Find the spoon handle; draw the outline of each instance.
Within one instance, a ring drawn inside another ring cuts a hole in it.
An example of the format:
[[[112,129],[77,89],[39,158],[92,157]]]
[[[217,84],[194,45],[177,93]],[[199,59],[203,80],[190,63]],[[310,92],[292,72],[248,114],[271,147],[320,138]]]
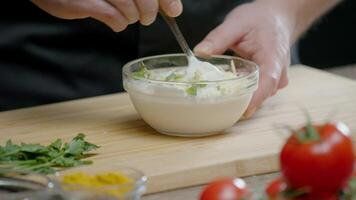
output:
[[[194,54],[190,49],[186,41],[177,24],[175,19],[166,15],[161,11],[160,13],[170,28],[177,40],[180,46],[184,53],[188,55],[189,57],[194,56]]]

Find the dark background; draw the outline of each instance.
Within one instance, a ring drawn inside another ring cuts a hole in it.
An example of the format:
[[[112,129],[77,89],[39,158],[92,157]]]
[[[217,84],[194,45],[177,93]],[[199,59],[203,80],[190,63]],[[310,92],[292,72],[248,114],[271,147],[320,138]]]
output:
[[[338,6],[328,14],[319,20],[301,39],[299,45],[299,52],[300,60],[302,64],[308,65],[320,68],[327,68],[335,66],[352,64],[356,63],[356,0],[345,0]]]

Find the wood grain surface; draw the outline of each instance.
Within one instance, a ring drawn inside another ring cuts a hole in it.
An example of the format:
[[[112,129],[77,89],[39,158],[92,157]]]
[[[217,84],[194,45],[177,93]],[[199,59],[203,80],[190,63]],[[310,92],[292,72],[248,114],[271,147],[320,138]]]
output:
[[[80,132],[85,133],[88,140],[100,145],[102,147],[97,151],[98,155],[92,158],[95,162],[86,170],[99,171],[122,165],[136,168],[143,171],[149,177],[148,188],[149,193],[190,186],[205,183],[220,176],[237,176],[241,177],[275,171],[278,170],[277,155],[283,140],[286,135],[284,130],[278,127],[286,124],[296,127],[304,123],[305,119],[302,109],[307,109],[317,123],[332,119],[338,119],[348,124],[352,131],[356,131],[356,82],[351,80],[306,67],[300,66],[290,68],[290,85],[275,96],[269,99],[259,110],[252,119],[240,121],[225,134],[202,138],[183,138],[167,136],[159,134],[143,122],[135,111],[129,99],[128,95],[124,93],[79,100],[43,106],[0,113],[0,143],[3,144],[6,140],[11,138],[14,142],[36,142],[46,144],[57,138],[68,140]]]

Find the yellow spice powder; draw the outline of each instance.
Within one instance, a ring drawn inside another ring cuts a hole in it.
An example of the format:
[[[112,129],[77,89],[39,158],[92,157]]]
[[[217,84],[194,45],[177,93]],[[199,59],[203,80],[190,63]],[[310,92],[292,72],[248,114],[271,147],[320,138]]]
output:
[[[62,180],[62,183],[66,185],[72,190],[76,188],[72,186],[79,186],[92,188],[118,197],[122,197],[126,193],[132,190],[133,186],[134,180],[126,176],[122,173],[118,172],[112,172],[93,175],[86,173],[82,172],[78,172],[73,174],[65,175]]]

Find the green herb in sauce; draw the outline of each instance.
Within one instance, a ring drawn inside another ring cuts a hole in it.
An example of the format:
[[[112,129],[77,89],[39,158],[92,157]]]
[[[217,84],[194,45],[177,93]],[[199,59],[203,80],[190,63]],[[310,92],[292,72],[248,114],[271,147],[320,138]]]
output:
[[[190,87],[186,89],[187,94],[194,96],[198,95],[197,94],[197,92],[199,88],[203,88],[207,86],[207,84],[200,83],[196,83],[198,84],[195,84]]]
[[[174,73],[172,73],[164,79],[166,80],[164,81],[175,81],[179,80],[183,78],[183,75],[177,74],[173,72]]]
[[[192,86],[186,89],[187,94],[194,96],[198,95],[197,94],[197,86],[195,85]]]
[[[149,78],[150,74],[150,72],[144,64],[145,63],[140,63],[140,69],[137,71],[132,73],[132,78],[136,79],[136,80],[144,78]]]

